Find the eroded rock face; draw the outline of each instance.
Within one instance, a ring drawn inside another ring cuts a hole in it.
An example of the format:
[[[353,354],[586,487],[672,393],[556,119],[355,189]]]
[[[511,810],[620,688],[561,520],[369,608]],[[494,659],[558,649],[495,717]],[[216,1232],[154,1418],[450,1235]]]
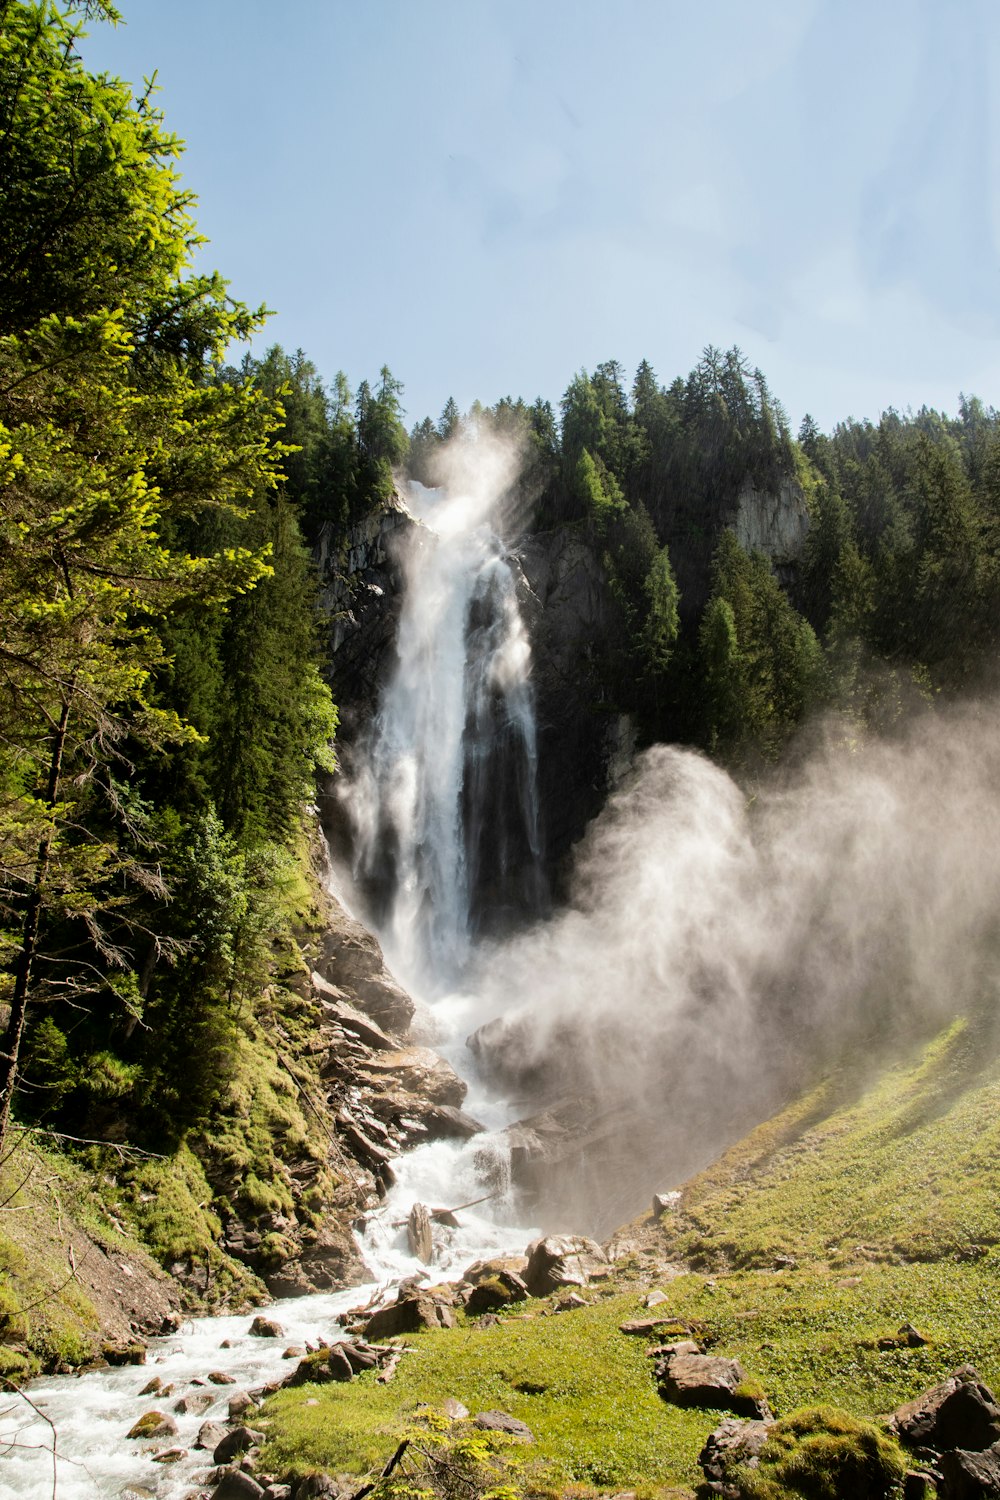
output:
[[[803,555],[810,524],[810,520],[804,493],[797,480],[790,476],[783,480],[776,492],[758,491],[749,479],[745,481],[738,494],[735,514],[730,523],[742,547],[748,552],[756,550],[764,553],[780,575],[781,571],[798,563]]]

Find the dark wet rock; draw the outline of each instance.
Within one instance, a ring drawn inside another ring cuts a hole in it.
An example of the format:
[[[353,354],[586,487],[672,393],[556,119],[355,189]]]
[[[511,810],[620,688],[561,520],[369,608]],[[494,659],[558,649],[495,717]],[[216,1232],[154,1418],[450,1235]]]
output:
[[[424,1126],[427,1140],[448,1139],[452,1138],[467,1139],[484,1132],[485,1128],[481,1123],[454,1105],[431,1105],[421,1116],[421,1122]]]
[[[222,1477],[217,1487],[212,1493],[211,1500],[261,1500],[265,1493],[264,1489],[252,1476],[237,1468],[230,1468]]]
[[[250,1335],[263,1338],[284,1338],[284,1330],[281,1324],[274,1320],[258,1314],[253,1320],[248,1331]]]
[[[242,1454],[261,1443],[264,1437],[264,1433],[241,1424],[228,1432],[213,1451],[213,1460],[216,1465],[224,1465],[230,1463]]]
[[[532,1243],[527,1250],[527,1264],[523,1279],[530,1295],[541,1297],[563,1286],[587,1286],[594,1275],[603,1276],[608,1273],[608,1263],[604,1253],[596,1242],[584,1236],[548,1236]]]
[[[710,1485],[724,1486],[731,1470],[738,1465],[746,1465],[750,1468],[757,1468],[760,1451],[767,1440],[772,1423],[768,1421],[725,1418],[709,1436],[697,1460]]]
[[[173,1417],[168,1414],[153,1410],[143,1414],[135,1423],[126,1436],[130,1439],[154,1439],[162,1437],[177,1436],[178,1426]]]
[[[693,1353],[670,1353],[657,1363],[655,1370],[661,1396],[674,1405],[716,1408],[733,1411],[738,1415],[767,1421],[772,1417],[766,1398],[748,1379],[738,1360]]]
[[[525,1423],[503,1412],[492,1410],[477,1414],[473,1419],[473,1425],[482,1430],[504,1433],[521,1439],[527,1442],[534,1442],[533,1433]]]
[[[963,1366],[939,1385],[899,1407],[889,1419],[889,1430],[911,1447],[928,1448],[940,1453],[950,1449],[980,1452],[1000,1441],[1000,1411],[989,1388],[983,1384],[973,1366]]]
[[[415,1332],[423,1328],[450,1328],[456,1325],[456,1317],[449,1300],[442,1295],[418,1292],[406,1294],[394,1303],[376,1312],[365,1325],[364,1332],[366,1339],[377,1339]]]
[[[1000,1500],[1000,1443],[981,1451],[970,1451],[955,1449],[942,1453],[937,1465],[943,1480],[938,1492],[942,1500]]]

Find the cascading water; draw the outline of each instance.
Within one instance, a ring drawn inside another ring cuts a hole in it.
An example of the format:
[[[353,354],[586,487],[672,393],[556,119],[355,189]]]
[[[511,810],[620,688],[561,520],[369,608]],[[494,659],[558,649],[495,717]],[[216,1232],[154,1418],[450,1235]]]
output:
[[[530,677],[530,644],[518,602],[515,571],[489,521],[491,494],[445,493],[412,486],[409,505],[420,524],[405,562],[405,590],[399,627],[396,666],[385,687],[367,745],[342,790],[355,831],[354,879],[374,908],[376,928],[390,966],[421,1005],[429,1041],[471,1084],[465,1108],[488,1129],[468,1142],[439,1141],[412,1151],[397,1164],[396,1184],[364,1233],[364,1256],[381,1277],[425,1270],[411,1258],[400,1225],[415,1202],[456,1205],[490,1195],[478,1212],[463,1212],[460,1230],[435,1232],[434,1265],[438,1273],[455,1274],[474,1257],[523,1248],[530,1231],[513,1223],[506,1144],[494,1134],[510,1121],[510,1109],[478,1080],[464,1039],[494,1013],[463,985],[475,933],[485,915],[538,909],[542,900],[534,706]]]
[[[423,525],[406,563],[406,587],[399,629],[396,668],[385,689],[367,750],[343,792],[355,827],[355,879],[372,900],[378,932],[391,967],[408,987],[420,994],[446,991],[462,973],[476,923],[487,904],[494,913],[506,904],[537,909],[541,894],[535,722],[529,673],[530,645],[518,605],[514,572],[485,516],[483,502],[413,486],[411,508]]]

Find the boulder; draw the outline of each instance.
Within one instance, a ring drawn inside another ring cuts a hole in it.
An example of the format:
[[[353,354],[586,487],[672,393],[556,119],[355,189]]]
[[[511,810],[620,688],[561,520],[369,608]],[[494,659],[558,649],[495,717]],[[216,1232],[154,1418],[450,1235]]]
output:
[[[455,1398],[449,1396],[441,1405],[441,1410],[451,1421],[459,1421],[468,1418],[470,1414],[469,1409],[462,1403]]]
[[[772,1415],[765,1398],[747,1378],[738,1360],[700,1354],[671,1352],[656,1364],[655,1371],[662,1397],[675,1405],[717,1408],[733,1411],[739,1415],[769,1421]]]
[[[206,1378],[212,1384],[218,1386],[231,1385],[236,1384],[236,1378],[229,1373],[224,1371],[210,1371]]]
[[[215,1392],[201,1390],[188,1392],[175,1403],[173,1409],[177,1414],[200,1416],[211,1407],[218,1398]]]
[[[353,1008],[362,1012],[386,1032],[402,1035],[408,1030],[415,1008],[412,1000],[388,973],[378,942],[360,923],[348,915],[331,894],[321,949],[316,965],[318,974],[345,996],[350,995]],[[335,811],[335,800],[330,798],[329,811]]]
[[[980,1452],[1000,1441],[1000,1411],[989,1388],[982,1383],[973,1367],[964,1365],[939,1385],[899,1407],[889,1419],[889,1428],[900,1440],[912,1447],[928,1448],[940,1453],[952,1449]]]
[[[503,1412],[492,1410],[477,1414],[473,1419],[473,1425],[481,1430],[498,1432],[517,1437],[529,1443],[534,1441],[533,1433],[525,1423]]]
[[[981,1451],[951,1450],[942,1454],[937,1463],[943,1482],[939,1489],[941,1500],[1000,1500],[1000,1443]]]
[[[209,1420],[203,1423],[199,1429],[197,1437],[193,1446],[197,1449],[206,1450],[213,1453],[228,1431],[221,1423]]]
[[[743,1464],[751,1468],[757,1468],[760,1452],[767,1439],[772,1423],[764,1420],[742,1420],[726,1417],[709,1436],[698,1457],[698,1462],[710,1485],[724,1486],[731,1468]]]
[[[145,1345],[139,1342],[120,1343],[106,1343],[102,1345],[101,1352],[102,1357],[113,1367],[118,1367],[132,1365],[141,1365],[145,1363],[147,1350]]]
[[[364,1328],[365,1339],[377,1339],[397,1336],[417,1331],[423,1328],[453,1328],[456,1323],[455,1313],[450,1305],[444,1300],[426,1293],[414,1292],[405,1295],[392,1304],[379,1310],[369,1319]]]
[[[528,1262],[526,1256],[499,1256],[486,1260],[481,1260],[473,1263],[464,1271],[462,1279],[472,1285],[478,1284],[481,1280],[499,1275],[504,1272],[513,1272],[519,1279],[523,1278]]]
[[[240,1417],[248,1410],[255,1408],[258,1404],[248,1392],[238,1392],[230,1399],[228,1405],[228,1416],[231,1421]]]
[[[466,1301],[466,1310],[471,1315],[478,1315],[495,1310],[500,1307],[526,1300],[529,1294],[523,1279],[514,1272],[500,1269],[492,1275],[481,1277],[473,1287]]]
[[[266,1493],[252,1476],[237,1468],[233,1468],[224,1473],[217,1487],[212,1493],[211,1500],[260,1500]]]
[[[457,1107],[450,1105],[433,1105],[422,1113],[421,1121],[426,1131],[426,1140],[448,1139],[468,1139],[485,1131],[485,1127],[479,1122]]]
[[[523,1278],[530,1295],[541,1297],[563,1286],[586,1286],[594,1275],[607,1274],[608,1263],[603,1251],[595,1241],[579,1236],[550,1236],[534,1242],[527,1249],[527,1264]]]
[[[284,1338],[284,1330],[281,1324],[274,1320],[259,1315],[254,1318],[248,1331],[250,1335],[265,1338]]]
[[[153,1410],[142,1415],[125,1436],[130,1439],[152,1439],[177,1436],[178,1426],[173,1417],[167,1414]]]
[[[213,1462],[218,1466],[228,1464],[251,1448],[261,1443],[265,1437],[262,1432],[241,1425],[228,1432],[213,1451]]]

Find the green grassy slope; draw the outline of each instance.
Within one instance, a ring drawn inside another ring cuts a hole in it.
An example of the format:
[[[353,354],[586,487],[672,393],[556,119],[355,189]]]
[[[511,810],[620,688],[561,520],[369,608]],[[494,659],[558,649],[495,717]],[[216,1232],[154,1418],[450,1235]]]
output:
[[[618,1323],[643,1314],[647,1291],[660,1285],[669,1299],[656,1313],[703,1323],[712,1352],[737,1357],[764,1387],[777,1415],[822,1400],[862,1417],[886,1412],[963,1362],[973,1362],[987,1381],[1000,1386],[1000,1211],[996,1170],[1000,1156],[1000,1064],[992,1032],[983,1024],[960,1020],[902,1064],[880,1073],[870,1064],[868,1082],[846,1068],[759,1128],[686,1186],[678,1209],[655,1224],[647,1217],[619,1236],[633,1245],[588,1308],[548,1316],[549,1302],[534,1302],[495,1326],[416,1335],[392,1385],[301,1387],[280,1393],[266,1408],[273,1468],[361,1472],[386,1461],[421,1401],[437,1405],[451,1395],[474,1411],[499,1407],[529,1423],[537,1437],[523,1477],[534,1487],[689,1491],[698,1482],[697,1453],[717,1414],[671,1409],[656,1394],[644,1340],[621,1335]],[[914,1324],[929,1342],[912,1348],[892,1340],[904,1321]],[[669,1262],[690,1268],[671,1279]]]

